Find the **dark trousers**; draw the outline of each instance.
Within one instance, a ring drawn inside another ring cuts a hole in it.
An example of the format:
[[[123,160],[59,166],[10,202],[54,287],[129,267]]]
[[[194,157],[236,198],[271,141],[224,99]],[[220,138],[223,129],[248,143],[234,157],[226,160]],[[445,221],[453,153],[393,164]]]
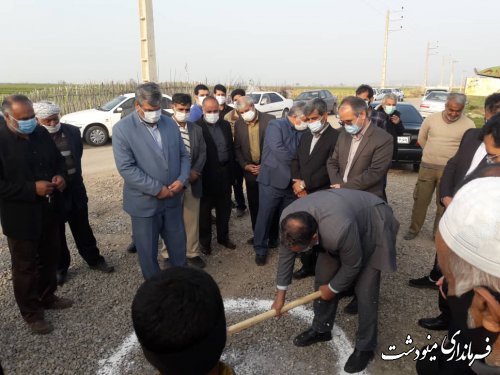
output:
[[[259,185],[256,180],[256,176],[251,175],[247,172],[245,172],[245,181],[247,192],[247,197],[248,203],[252,226],[252,230],[255,231],[259,207]],[[279,213],[277,209],[274,219],[272,219],[271,224],[269,236],[269,241],[277,241],[279,238]]]
[[[79,253],[89,266],[94,266],[105,259],[100,254],[95,237],[89,223],[88,214],[88,207],[86,203],[80,207],[73,207],[66,217],[68,223],[77,248]],[[58,272],[65,272],[68,270],[71,260],[70,252],[67,245],[65,230],[65,223],[61,222],[60,227],[61,249],[61,253],[58,266]]]
[[[317,261],[321,248],[319,245],[315,245],[309,250],[300,254],[300,258],[302,265],[302,269],[310,275],[314,275]]]
[[[231,213],[231,193],[230,186],[229,186],[218,194],[209,195],[204,193],[200,200],[199,231],[199,237],[200,245],[206,248],[210,248],[212,235],[211,214],[211,209],[215,207],[217,240],[221,244],[229,239],[229,221]]]
[[[268,249],[268,244],[270,237],[271,227],[279,229],[279,219],[284,208],[294,201],[295,197],[290,186],[284,189],[280,189],[270,186],[262,184],[259,184],[259,204],[257,218],[254,233],[254,249],[257,255],[267,255]]]
[[[57,287],[56,280],[56,275],[57,263],[60,251],[59,230],[58,222],[54,214],[48,213],[43,215],[42,221],[42,233],[40,239],[35,241],[29,240],[21,240],[8,237],[8,246],[11,254],[12,274],[13,286],[15,298],[22,316],[26,322],[30,323],[44,319],[44,306],[51,304],[55,298],[54,293]]]
[[[440,291],[438,291],[438,306],[441,313],[442,318],[451,321],[451,313],[449,305],[446,299],[442,296]],[[447,294],[448,290],[448,284],[445,278],[442,289],[444,293]]]
[[[437,256],[437,254],[436,253],[435,260],[432,270],[430,272],[429,276],[432,280],[436,282],[437,281],[441,278],[442,274],[442,273],[438,265]]]
[[[380,279],[380,271],[366,264],[361,270],[356,280],[354,288],[358,301],[358,328],[356,338],[356,349],[364,351],[375,350],[377,343],[378,303],[379,299]],[[325,301],[319,298],[313,302],[314,316],[312,327],[316,332],[327,332],[332,330],[338,304],[339,295],[336,295],[331,301]],[[319,290],[319,287],[329,283],[333,277],[341,267],[340,259],[325,252],[321,252],[319,255],[316,268],[315,283],[315,290]]]
[[[235,169],[234,167],[235,177],[235,182],[232,186],[235,198],[236,204],[237,209],[245,210],[247,207],[245,203],[245,197],[243,191],[244,171],[238,163],[235,163]],[[247,200],[248,198],[248,184],[247,186]]]

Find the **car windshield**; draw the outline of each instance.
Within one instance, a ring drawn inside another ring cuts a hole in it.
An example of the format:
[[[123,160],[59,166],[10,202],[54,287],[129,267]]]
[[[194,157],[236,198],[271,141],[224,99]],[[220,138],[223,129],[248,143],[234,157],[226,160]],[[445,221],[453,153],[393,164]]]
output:
[[[311,92],[304,92],[300,94],[297,98],[297,100],[309,100],[314,99],[319,97],[319,92],[315,91]]]
[[[118,96],[105,104],[96,108],[99,110],[106,111],[110,111],[124,100],[127,98],[124,96]]]
[[[261,94],[258,94],[251,93],[247,94],[247,95],[252,98],[253,102],[257,104],[261,102],[260,101]]]
[[[404,123],[421,123],[422,121],[421,115],[419,113],[416,108],[411,105],[399,105],[398,104],[397,109],[401,114],[401,121],[402,119],[404,125]]]
[[[444,102],[447,100],[449,93],[439,92],[431,92],[426,98],[425,100],[429,100],[436,101]]]
[[[379,91],[382,93],[390,93],[393,91],[390,89],[383,89]]]

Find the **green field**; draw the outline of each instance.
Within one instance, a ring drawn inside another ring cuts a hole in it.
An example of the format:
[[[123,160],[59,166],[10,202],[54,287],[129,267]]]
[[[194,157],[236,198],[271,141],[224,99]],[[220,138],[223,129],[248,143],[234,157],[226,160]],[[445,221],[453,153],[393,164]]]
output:
[[[27,84],[19,83],[0,83],[0,96],[23,93],[24,94],[32,92],[38,90],[45,89],[58,86],[58,84],[47,84],[39,83],[41,84],[25,83]]]

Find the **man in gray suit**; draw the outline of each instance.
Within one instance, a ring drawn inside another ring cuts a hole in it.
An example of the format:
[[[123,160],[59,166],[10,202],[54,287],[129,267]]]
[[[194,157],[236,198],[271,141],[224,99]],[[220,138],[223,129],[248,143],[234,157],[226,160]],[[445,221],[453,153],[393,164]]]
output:
[[[186,233],[186,253],[188,262],[192,265],[203,269],[206,265],[200,255],[199,228],[200,200],[202,193],[202,173],[206,160],[206,145],[203,136],[202,128],[196,124],[187,120],[192,102],[190,94],[177,93],[172,96],[172,108],[174,112],[172,118],[178,125],[185,146],[191,157],[191,169],[189,179],[189,184],[184,191],[183,202],[183,216]]]
[[[324,251],[319,254],[315,276],[315,289],[321,291],[321,298],[314,302],[314,318],[311,328],[297,336],[294,340],[295,346],[306,346],[322,341],[332,340],[331,332],[335,318],[339,296],[353,285],[359,298],[359,319],[355,350],[348,359],[344,371],[351,373],[362,371],[373,357],[377,342],[378,303],[381,271],[396,271],[396,236],[399,225],[387,203],[370,193],[348,189],[330,189],[317,192],[295,201],[284,210],[281,219],[281,237],[282,245],[280,249],[277,276],[277,294],[272,307],[280,314],[285,301],[287,287],[291,283],[295,259],[298,254],[318,244]]]
[[[367,105],[363,99],[352,96],[343,99],[339,108],[340,123],[344,128],[345,132],[340,133],[333,153],[327,162],[328,173],[333,188],[346,188],[367,191],[372,193],[383,199],[387,200],[384,188],[384,179],[391,164],[393,151],[393,137],[384,130],[376,126],[372,126]]]
[[[147,280],[160,271],[157,258],[158,252],[158,237],[161,236],[167,245],[171,264],[175,266],[184,265],[186,261],[186,238],[182,214],[182,195],[184,187],[188,184],[191,166],[190,155],[186,149],[177,125],[173,120],[161,114],[162,92],[156,83],[145,83],[137,87],[135,95],[135,111],[117,123],[113,129],[113,150],[117,169],[124,180],[123,195],[124,210],[131,216],[133,235],[143,275]]]

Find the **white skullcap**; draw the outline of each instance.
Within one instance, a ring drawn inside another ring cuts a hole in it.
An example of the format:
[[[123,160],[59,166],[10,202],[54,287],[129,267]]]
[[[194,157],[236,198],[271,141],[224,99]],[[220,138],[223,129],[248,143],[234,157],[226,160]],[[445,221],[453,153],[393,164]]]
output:
[[[33,104],[34,111],[37,118],[41,119],[45,119],[49,117],[60,113],[60,107],[56,104],[52,102],[46,101],[40,101],[42,102],[37,102]]]
[[[482,271],[494,276],[500,278],[500,177],[485,177],[476,179],[466,184],[459,190],[446,210],[439,224],[439,230],[445,242],[454,253],[468,263]]]

